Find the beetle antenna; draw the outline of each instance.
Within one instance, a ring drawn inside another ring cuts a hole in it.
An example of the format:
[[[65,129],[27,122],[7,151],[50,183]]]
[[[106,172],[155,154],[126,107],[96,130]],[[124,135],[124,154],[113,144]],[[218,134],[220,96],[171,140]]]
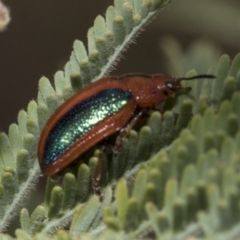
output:
[[[208,74],[200,74],[202,75],[198,75],[191,77],[183,77],[177,78],[177,82],[178,80],[179,82],[183,80],[189,80],[198,79],[207,78],[211,79],[216,78],[216,76]]]

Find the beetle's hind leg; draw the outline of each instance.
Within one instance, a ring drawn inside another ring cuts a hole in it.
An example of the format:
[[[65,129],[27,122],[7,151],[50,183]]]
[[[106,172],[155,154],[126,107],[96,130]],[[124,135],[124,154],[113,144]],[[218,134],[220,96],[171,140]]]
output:
[[[126,126],[121,129],[118,135],[114,146],[110,147],[109,143],[107,141],[104,145],[104,141],[103,143],[99,149],[98,159],[96,168],[93,177],[93,187],[94,193],[98,196],[101,202],[103,199],[103,195],[101,191],[100,185],[102,165],[104,156],[104,153],[109,153],[109,151],[113,152],[114,155],[117,155],[119,153],[122,146],[123,140],[131,130],[136,123],[149,111],[146,109],[141,109],[129,122]]]

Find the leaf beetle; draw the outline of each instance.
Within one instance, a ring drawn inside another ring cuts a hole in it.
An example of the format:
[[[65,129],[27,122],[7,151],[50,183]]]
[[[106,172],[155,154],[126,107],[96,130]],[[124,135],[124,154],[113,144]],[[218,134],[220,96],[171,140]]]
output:
[[[189,80],[201,78],[216,78],[212,75],[199,75],[187,78],[177,78],[160,74],[153,75],[137,74],[127,74],[120,76],[109,76],[102,78],[86,87],[70,98],[56,110],[54,114],[49,118],[41,134],[38,145],[38,157],[41,169],[45,175],[50,176],[57,174],[71,164],[75,159],[83,154],[98,143],[116,133],[119,132],[113,151],[117,153],[121,145],[122,140],[135,124],[145,110],[153,109],[155,105],[162,103],[177,91],[181,89],[190,90],[189,88],[181,88],[181,80]],[[98,188],[99,174],[99,168],[97,172],[94,176],[93,183],[96,189]]]

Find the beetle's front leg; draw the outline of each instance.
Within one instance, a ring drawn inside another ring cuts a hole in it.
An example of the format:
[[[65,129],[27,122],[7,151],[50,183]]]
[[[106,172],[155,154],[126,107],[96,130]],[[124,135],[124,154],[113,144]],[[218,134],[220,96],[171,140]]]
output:
[[[131,120],[125,127],[121,129],[118,136],[116,140],[115,146],[112,149],[114,155],[117,155],[120,151],[122,144],[124,138],[126,137],[133,127],[142,117],[146,112],[146,109],[141,109]]]

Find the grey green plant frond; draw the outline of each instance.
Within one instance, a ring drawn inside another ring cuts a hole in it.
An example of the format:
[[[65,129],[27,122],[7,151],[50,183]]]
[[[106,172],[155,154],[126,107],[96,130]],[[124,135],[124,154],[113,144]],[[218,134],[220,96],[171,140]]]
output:
[[[182,94],[179,96],[175,97],[175,99],[171,98],[167,100],[164,108],[165,110],[172,109],[175,113],[179,113],[181,103],[186,100],[189,100],[193,102],[193,113],[203,113],[207,106],[210,106],[217,110],[220,104],[224,100],[229,100],[231,97],[234,91],[239,90],[239,80],[240,58],[240,54],[237,54],[234,58],[230,64],[229,56],[225,54],[220,57],[218,62],[216,66],[211,66],[206,73],[214,75],[217,77],[214,79],[198,79],[191,81],[182,81],[182,87],[191,87],[191,91],[186,94]],[[195,70],[191,70],[185,75],[188,77],[197,75],[197,72]]]
[[[160,1],[162,0],[144,1],[139,0],[131,1],[115,0],[115,6],[110,6],[107,10],[105,19],[101,16],[99,16],[95,19],[94,26],[88,30],[88,52],[85,48],[82,42],[77,40],[74,42],[73,51],[69,64],[68,74],[70,71],[70,80],[73,86],[84,86],[93,81],[105,76],[109,73],[119,60],[122,53],[132,41],[132,40],[142,29],[156,13],[161,8],[172,1],[168,0]],[[76,87],[76,91],[80,88]]]
[[[1,155],[0,159],[2,167],[1,168],[1,193],[0,200],[1,204],[0,221],[0,228],[2,232],[7,226],[12,218],[17,214],[16,209],[20,207],[21,203],[28,192],[37,179],[39,172],[39,168],[36,156],[36,147],[38,134],[37,125],[37,121],[34,115],[36,111],[36,103],[33,101],[29,103],[28,109],[28,113],[24,111],[19,111],[18,121],[18,125],[14,124],[10,125],[8,136],[1,132],[0,139],[0,149]]]
[[[222,56],[217,65],[209,68],[208,73],[216,75],[216,80],[209,79],[183,82],[183,87],[193,87],[190,93],[169,99],[164,106],[164,113],[153,112],[143,127],[138,131],[132,130],[124,141],[121,153],[115,157],[104,156],[101,181],[104,197],[103,203],[92,193],[92,178],[96,165],[99,152],[95,151],[93,156],[88,159],[88,164],[83,163],[74,168],[73,172],[66,173],[61,184],[49,178],[43,205],[37,206],[31,214],[24,207],[20,215],[21,228],[15,232],[18,239],[101,239],[125,239],[147,238],[153,236],[163,239],[184,239],[195,236],[196,232],[200,233],[202,238],[222,240],[222,236],[231,239],[239,235],[239,178],[240,112],[239,108],[240,94],[240,53],[231,62],[227,55]],[[154,14],[170,0],[116,0],[115,5],[108,8],[105,19],[99,15],[88,32],[88,50],[81,41],[75,41],[70,59],[63,71],[58,71],[54,77],[54,88],[46,77],[40,79],[37,101],[30,101],[27,111],[19,111],[18,123],[10,126],[8,135],[0,133],[0,229],[4,230],[18,208],[26,194],[40,174],[36,153],[38,137],[46,121],[58,106],[83,87],[107,74],[118,60],[122,52]],[[186,76],[197,75],[196,71],[190,70]],[[2,239],[12,239],[11,237],[1,234]],[[58,230],[70,226],[68,231]]]
[[[23,229],[27,230],[31,233],[35,233],[39,231],[54,232],[54,229],[65,226],[66,222],[68,222],[73,214],[73,210],[68,211],[68,214],[64,213],[65,216],[62,219],[63,214],[62,210],[66,210],[66,205],[71,207],[73,203],[68,205],[66,202],[70,202],[74,199],[72,195],[69,199],[64,198],[62,191],[68,193],[72,191],[72,185],[67,182],[75,183],[74,176],[70,174],[65,175],[66,183],[63,187],[63,191],[60,187],[55,188],[53,184],[50,183],[48,192],[50,193],[46,195],[46,201],[45,205],[48,209],[47,212],[44,208],[38,207],[30,217],[27,218],[28,214],[25,209],[21,215],[21,221]],[[148,122],[151,129],[144,127],[142,131],[143,137],[146,134],[153,134],[154,132],[155,137],[150,137],[153,141],[153,146],[151,145],[150,149],[158,149],[162,147],[161,143],[169,144],[174,138],[174,133],[180,132],[179,127],[175,128],[181,123],[180,119],[184,119],[187,115],[189,120],[190,120],[192,108],[192,104],[190,100],[186,99],[182,99],[183,106],[179,108],[184,110],[182,110],[183,116],[179,115],[175,127],[174,115],[170,112],[165,112],[162,119],[160,114],[156,112],[152,114],[152,115]],[[141,150],[143,147],[135,147],[135,154],[128,152],[131,156],[135,156],[134,158],[129,160],[131,163],[130,165],[127,160],[126,167],[132,166],[143,159],[136,158],[136,153],[140,150],[144,152],[146,149],[149,155],[152,152],[149,150],[149,141],[142,137],[137,141],[140,146],[146,146],[145,150]],[[81,183],[81,180],[76,180],[79,184],[85,193],[86,195],[89,190],[89,182],[91,181],[90,172],[93,172],[93,170],[87,170],[88,166],[81,165],[81,167],[86,168],[86,179],[84,176]],[[112,164],[116,166],[112,168],[113,173],[109,174],[113,180],[119,177],[119,173],[114,170],[119,168],[118,164],[126,161],[122,159],[120,161],[116,159]],[[135,142],[137,138],[136,132],[132,131],[127,141],[131,141]],[[232,105],[234,110],[238,111],[237,103],[239,98],[234,97],[232,101]],[[228,125],[229,133],[233,133],[230,127],[232,122],[235,123],[233,126],[236,126],[236,121],[234,116],[229,119],[230,123]],[[31,139],[32,139],[31,134],[29,134],[29,140],[25,142],[27,143],[25,148],[30,149],[33,147]],[[51,218],[57,217],[57,219],[54,219],[46,224],[47,228],[44,228],[44,221],[46,221],[46,216],[49,216],[51,220]],[[92,158],[90,162],[89,166],[93,168],[96,163],[96,158]],[[212,142],[213,137],[208,136],[206,140],[208,144]],[[130,205],[130,209],[135,206],[134,199],[133,199]],[[219,141],[225,136],[222,132],[219,136]],[[33,113],[35,110],[35,104],[31,103]],[[65,202],[61,208],[58,201]],[[158,131],[151,131],[152,127],[156,130],[156,125],[159,130]],[[184,124],[182,128],[186,127],[187,121],[183,121]],[[165,161],[164,165],[166,168],[169,164]],[[34,127],[29,129],[34,133]],[[148,190],[151,192],[151,183]],[[75,193],[81,196],[84,196],[83,192],[82,194]],[[199,135],[198,138],[202,140],[202,136]],[[115,221],[114,227],[118,228]],[[208,119],[206,122],[214,122],[212,121]],[[82,171],[79,177],[84,175]],[[22,111],[22,116],[26,116]],[[222,124],[220,120],[219,124],[221,123],[220,127],[222,127]],[[145,140],[145,144],[140,142]],[[131,147],[129,148],[126,144],[126,148],[132,149]],[[169,173],[165,168],[165,173]],[[137,155],[139,156],[143,155],[138,153]],[[234,63],[238,57],[232,62]],[[154,141],[157,137],[158,141]],[[25,117],[22,118],[28,121]],[[55,201],[59,207],[56,206]],[[218,141],[218,147],[220,144]],[[96,214],[100,214],[97,211]],[[101,230],[104,227],[100,227]],[[30,112],[31,107],[29,107]],[[191,149],[195,148],[189,147]],[[179,164],[174,164],[177,166]],[[198,127],[195,129],[199,129]],[[65,194],[67,196],[69,194]]]
[[[180,96],[177,104],[172,111],[166,111],[163,115],[158,112],[153,112],[147,122],[147,125],[142,128],[139,133],[133,130],[129,134],[128,138],[123,141],[123,149],[119,155],[111,159],[104,157],[103,164],[101,185],[104,187],[107,183],[113,186],[118,182],[116,180],[124,174],[128,182],[135,176],[139,168],[139,163],[148,159],[161,149],[169,145],[174,139],[178,137],[181,130],[187,127],[194,113],[204,114],[204,120],[200,121],[208,124],[203,127],[199,122],[200,117],[196,116],[191,122],[191,126],[197,125],[193,128],[194,135],[187,131],[183,132],[172,145],[169,153],[164,153],[162,159],[159,163],[155,164],[150,175],[153,181],[148,184],[147,180],[139,184],[137,178],[135,179],[136,189],[132,191],[138,195],[128,196],[130,205],[123,212],[130,211],[124,218],[130,220],[129,224],[123,223],[118,224],[114,217],[117,208],[115,202],[111,204],[111,197],[114,193],[107,187],[103,192],[107,202],[101,204],[92,197],[91,180],[96,165],[98,152],[90,159],[88,165],[82,164],[79,166],[77,175],[67,173],[64,177],[62,186],[58,186],[53,180],[49,179],[46,192],[44,207],[36,207],[36,209],[33,214],[26,218],[29,214],[25,209],[21,214],[21,224],[22,228],[31,234],[42,232],[53,234],[58,229],[68,225],[74,212],[75,219],[72,223],[70,233],[75,236],[83,234],[84,232],[99,233],[109,228],[115,229],[120,229],[125,226],[127,232],[135,228],[129,225],[132,221],[137,226],[149,215],[145,213],[137,224],[130,216],[131,211],[135,211],[137,206],[142,203],[142,212],[145,212],[144,203],[150,201],[154,203],[160,208],[166,205],[164,203],[168,200],[164,200],[164,187],[170,177],[176,178],[175,185],[181,178],[181,173],[187,164],[195,164],[200,153],[209,150],[217,144],[219,150],[221,144],[220,140],[224,137],[226,133],[221,133],[218,138],[218,131],[215,138],[209,133],[203,136],[204,130],[208,131],[214,129],[214,124],[223,130],[223,125],[228,125],[228,134],[233,134],[236,126],[238,126],[237,116],[226,111],[224,107],[226,103],[221,105],[218,115],[215,116],[214,111],[218,111],[218,107],[213,107],[214,110],[210,110],[212,98],[212,93],[206,86],[211,89],[214,83],[212,79],[207,79],[199,85],[199,81],[187,82],[185,86],[191,85],[193,94]],[[219,80],[219,74],[224,73],[224,78],[229,79],[230,72],[221,70],[228,57],[224,56],[219,60],[218,71],[211,72],[211,67],[208,72],[216,75]],[[189,206],[189,211],[195,207],[194,214],[197,210],[196,208],[197,200],[195,195],[196,189],[192,185],[189,194],[189,200],[194,199],[195,204]],[[184,179],[190,175],[196,178],[196,166],[191,165],[190,170],[186,171]],[[237,55],[233,61],[230,69],[239,69],[239,55]],[[166,215],[166,212],[160,212],[165,216],[162,225],[166,227],[171,225],[167,217],[172,219],[172,216]],[[237,96],[236,93],[232,99],[233,110],[238,113],[237,102]],[[202,98],[205,104],[203,109],[199,109],[199,104],[201,104],[201,94],[209,93],[207,102],[204,94]],[[151,220],[143,228],[135,229],[137,233],[144,231],[152,226]],[[222,115],[227,113],[230,114],[229,123],[220,121]],[[230,99],[232,94],[235,90],[235,82],[234,87],[227,98],[218,97],[219,104],[227,99]],[[144,176],[149,173],[147,165],[143,165],[143,169],[139,172],[145,172],[139,179],[144,180]],[[199,176],[203,175],[206,168],[201,164],[197,167],[203,170]],[[227,84],[222,84],[221,93],[226,92]],[[196,214],[192,216],[190,211],[188,219],[196,219]],[[196,72],[190,71],[186,76],[196,75]],[[34,218],[42,220],[36,226]],[[143,190],[143,200],[138,203],[141,194]],[[158,170],[159,167],[164,169],[159,176]],[[184,163],[185,159],[191,157],[191,161]],[[104,225],[101,220],[103,217],[107,219]],[[180,188],[177,192],[181,191],[185,197],[186,193]],[[40,208],[39,216],[34,214]],[[156,185],[157,183],[159,192],[155,191]],[[238,70],[235,70],[233,75],[237,75]],[[180,198],[179,206],[181,206],[182,198]],[[215,144],[213,139],[219,139]],[[179,141],[185,143],[179,146]],[[153,158],[154,162],[158,158],[157,156]],[[159,189],[159,180],[161,183],[161,189]],[[103,209],[107,206],[108,211]],[[197,142],[196,138],[202,140]],[[205,159],[210,159],[211,155]],[[176,226],[178,229],[182,226]],[[184,197],[184,205],[186,200]],[[109,213],[112,218],[109,218]],[[144,187],[146,183],[146,190]]]
[[[129,134],[128,138],[124,140],[122,149],[119,155],[110,159],[106,156],[104,156],[101,178],[101,184],[104,188],[109,182],[112,187],[116,185],[116,181],[125,173],[126,179],[131,179],[136,172],[138,168],[139,163],[148,159],[151,155],[156,153],[160,149],[168,145],[174,138],[176,133],[185,127],[186,123],[182,124],[175,120],[175,117],[173,113],[169,111],[162,115],[158,112],[153,112],[148,121],[148,126],[142,127],[139,133],[133,130]],[[30,220],[33,214],[29,218],[25,218],[27,210],[25,209],[21,214],[20,220],[22,228],[32,234],[40,231],[50,233],[54,233],[58,229],[69,224],[71,218],[74,211],[79,208],[84,208],[87,203],[83,203],[88,199],[92,202],[92,189],[91,184],[92,178],[97,162],[97,157],[98,151],[96,151],[94,156],[88,160],[88,165],[82,163],[78,168],[76,177],[73,173],[65,173],[63,180],[63,185],[60,187],[53,179],[48,179],[48,182],[45,197],[44,207],[42,208],[45,213],[45,218],[41,224],[41,228],[36,228],[31,225],[35,222]],[[182,111],[179,116],[179,120],[184,115],[191,116],[191,108],[183,106],[191,104],[187,101],[183,103]],[[104,198],[108,199],[108,206],[111,201],[113,193],[109,189],[103,190]],[[100,208],[102,213],[96,212],[102,216],[98,218],[94,217],[95,225],[98,226],[103,214],[103,208],[106,204],[104,200]],[[153,131],[154,127],[159,130]],[[175,125],[177,122],[177,130]],[[91,226],[94,223],[90,222]],[[34,212],[39,208],[37,207]]]
[[[195,41],[188,47],[186,51],[183,50],[183,48],[177,40],[171,36],[165,36],[160,39],[160,47],[167,59],[167,69],[169,74],[176,76],[182,76],[190,69],[194,69],[200,74],[205,73],[211,64],[216,64],[221,54],[219,47],[212,43],[201,39]]]
[[[193,117],[189,128],[182,131],[179,137],[174,141],[169,150],[163,150],[141,167],[140,167],[133,186],[130,191],[125,180],[119,181],[116,188],[116,210],[115,214],[108,208],[105,213],[104,218],[106,226],[117,233],[121,230],[125,233],[124,237],[130,239],[143,238],[147,238],[153,234],[162,239],[172,239],[183,239],[192,236],[197,232],[202,234],[201,238],[215,235],[219,237],[220,233],[228,236],[235,235],[239,236],[240,232],[239,228],[233,226],[239,226],[240,218],[238,200],[240,195],[239,184],[239,161],[240,152],[239,148],[240,130],[233,132],[229,129],[232,115],[236,116],[236,122],[240,127],[240,117],[239,110],[235,108],[236,102],[240,101],[240,92],[233,93],[231,101],[224,101],[221,105],[218,113],[216,115],[212,108],[208,107],[203,116],[197,115]],[[213,141],[211,148],[208,147],[210,137]],[[229,115],[224,116],[227,110]],[[209,122],[214,124],[209,126]],[[219,138],[220,131],[222,137]]]
[[[178,136],[182,129],[186,128],[194,112],[198,113],[198,105],[197,101],[193,101],[193,97],[200,98],[205,81],[201,84],[202,88],[197,91],[198,80],[193,83],[185,82],[192,85],[194,97],[184,96],[179,98],[179,105],[174,112],[167,111],[162,115],[158,112],[153,112],[148,121],[148,126],[143,127],[140,132],[131,131],[128,137],[123,143],[121,153],[117,156],[110,160],[105,157],[102,175],[102,185],[105,186],[109,181],[113,181],[112,185],[125,172],[125,177],[129,179],[136,174],[140,162],[147,160],[160,149],[168,145]],[[36,233],[41,229],[42,232],[52,233],[59,228],[70,221],[71,216],[76,209],[84,209],[84,204],[77,205],[78,202],[83,202],[91,192],[89,187],[96,163],[97,151],[96,155],[89,160],[89,167],[83,164],[79,166],[77,179],[73,174],[67,173],[64,178],[62,187],[56,185],[53,181],[49,179],[49,183],[47,188],[45,202],[45,215],[47,216],[42,223],[40,228],[32,228],[31,221],[21,223],[23,228],[31,234]],[[158,172],[152,172],[154,181],[162,183],[155,192],[152,183],[139,183],[137,178],[135,182],[135,186],[140,186],[140,189],[134,191],[138,196],[129,196],[130,206],[126,208],[131,212],[136,208],[135,200],[140,198],[141,192],[145,190],[142,186],[146,184],[146,192],[141,203],[144,212],[144,203],[150,201],[160,204],[159,208],[165,206],[164,202],[170,202],[159,196],[164,196],[164,187],[168,178],[173,177],[178,181],[181,179],[181,173],[187,164],[194,164],[201,153],[214,147],[214,137],[208,133],[205,138],[198,122],[199,116],[192,120],[193,129],[195,136],[186,131],[180,135],[180,140],[176,141],[171,145],[170,156],[172,163],[170,163],[165,153],[163,163],[157,164],[165,169],[164,174],[161,178]],[[72,229],[74,237],[86,231],[90,230],[93,223],[88,220],[88,226],[82,218],[75,214],[79,220],[73,221]],[[224,123],[215,116],[213,110],[208,110],[204,119],[206,131],[214,129],[214,125],[208,125],[211,123],[223,128]],[[228,134],[233,134],[235,128],[229,126],[238,126],[237,117],[232,114],[227,125],[228,129]],[[94,218],[90,209],[89,216],[94,219],[95,232],[101,231],[107,227],[102,226],[101,217]],[[103,211],[105,204],[98,206],[97,201],[95,216],[106,216]],[[107,218],[106,226],[110,225],[116,229],[122,229],[117,224],[115,220]],[[219,61],[219,65],[218,69],[221,69],[222,63],[227,62],[228,56],[223,56]],[[211,104],[211,92],[204,109],[201,113],[205,112]],[[104,195],[107,199],[111,199],[112,193],[109,189],[109,193],[104,191]],[[223,113],[223,110],[228,108],[220,107],[219,116],[225,115],[230,112]],[[235,111],[237,111],[236,102],[236,93],[232,100]],[[116,208],[113,202],[113,207],[109,214],[113,216]],[[191,196],[197,189],[191,189],[189,199],[197,196]],[[238,62],[239,54],[233,61],[233,67]],[[216,98],[220,103],[224,99],[221,95]],[[221,92],[225,92],[226,84],[222,84]],[[182,139],[185,145],[179,146],[178,142]],[[197,75],[193,70],[186,75]],[[196,176],[196,170],[192,170],[192,176]],[[224,76],[227,80],[229,73],[225,72]],[[136,164],[138,165],[132,170],[126,172],[127,169],[131,169]],[[87,206],[93,201],[90,194],[90,202],[85,205]],[[205,172],[206,168],[203,169],[199,179]],[[136,230],[138,232],[145,231],[144,228]],[[213,72],[218,76],[222,71]],[[107,165],[109,161],[112,163],[108,169]],[[205,80],[211,82],[210,89],[214,80]],[[139,179],[144,180],[144,173]],[[121,223],[120,225],[128,226],[128,224]],[[29,229],[34,229],[34,232],[29,231]],[[202,141],[196,141],[196,139],[202,139]],[[179,159],[183,160],[179,165]],[[202,163],[198,168],[202,169]],[[131,221],[131,217],[125,217]],[[218,148],[221,143],[217,142]],[[190,219],[197,217],[189,216]],[[191,161],[186,159],[191,157]],[[148,199],[152,197],[156,200]],[[82,196],[81,199],[76,196]],[[165,224],[169,226],[170,222]],[[185,190],[180,189],[184,193]],[[224,103],[220,106],[225,106]],[[85,216],[85,214],[78,214]],[[217,110],[214,106],[213,109]]]
[[[13,216],[17,214],[17,210],[21,204],[28,191],[34,184],[40,174],[36,153],[38,139],[40,132],[46,121],[56,108],[77,91],[91,82],[107,74],[118,58],[126,46],[130,43],[132,39],[142,28],[156,13],[160,9],[170,2],[170,0],[154,0],[150,1],[132,0],[126,1],[116,0],[115,5],[108,8],[106,14],[106,18],[99,16],[95,19],[94,26],[88,30],[88,49],[87,51],[81,41],[75,40],[70,60],[65,66],[64,71],[58,71],[54,77],[54,88],[46,77],[42,77],[39,82],[39,90],[36,102],[32,100],[29,104],[27,112],[23,111],[19,111],[18,124],[10,125],[8,137],[4,132],[0,136],[0,175],[1,179],[0,192],[0,201],[2,204],[0,210],[0,231],[4,230]],[[65,208],[71,205],[63,196],[62,202]],[[30,218],[29,222],[32,222]]]
[[[227,226],[231,228],[240,221],[234,211],[239,211],[237,201],[233,202],[240,194],[238,189],[239,139],[240,113],[237,104],[240,100],[239,92],[234,92],[231,97],[231,101],[219,98],[220,110],[206,106],[203,116],[197,115],[192,119],[189,130],[184,130],[179,137],[172,144],[169,151],[162,151],[148,162],[148,166],[144,164],[138,174],[134,183],[132,193],[128,193],[126,182],[122,181],[118,182],[116,196],[116,201],[117,207],[112,210],[108,207],[104,215],[105,222],[106,226],[114,231],[124,230],[125,234],[132,239],[142,235],[146,232],[152,232],[168,239],[170,230],[170,238],[185,239],[180,236],[194,236],[195,232],[202,231],[205,236],[209,234],[202,225],[201,214],[198,218],[197,212],[201,210],[205,212],[206,218],[214,210],[215,218],[220,219],[217,226],[210,230],[217,234],[221,229],[225,235],[232,235],[231,231],[226,231],[224,218],[227,214],[229,222]],[[216,208],[211,199],[212,198],[211,185],[219,189],[218,191],[224,193],[219,195],[217,199],[236,210]],[[150,211],[150,205],[145,205],[148,201],[155,205],[155,210]],[[235,65],[238,61],[239,55],[237,55],[232,64]],[[192,224],[184,231],[185,226],[188,222]],[[144,219],[149,219],[148,223],[143,224]],[[222,164],[216,163],[219,157]],[[219,185],[219,179],[223,179],[221,185]],[[225,84],[221,90],[224,93]],[[153,113],[152,118],[154,118],[157,113]],[[225,216],[220,212],[224,210]],[[159,214],[155,211],[159,208]],[[178,230],[183,233],[177,234]],[[220,59],[220,63],[225,60]],[[219,113],[215,114],[216,109]],[[146,206],[146,214],[144,207]],[[228,178],[232,176],[231,180]]]
[[[223,100],[217,112],[209,105],[203,114],[196,114],[192,119],[188,128],[182,131],[168,149],[164,149],[154,156],[150,160],[135,167],[137,173],[132,187],[128,188],[128,180],[122,179],[117,182],[115,194],[116,200],[112,201],[112,190],[109,186],[104,191],[105,197],[104,203],[100,203],[95,197],[90,198],[85,207],[81,204],[77,207],[69,232],[60,230],[52,239],[104,239],[108,237],[114,239],[134,239],[141,238],[145,239],[154,236],[158,239],[173,239],[180,240],[198,236],[202,239],[222,239],[222,235],[228,239],[237,239],[240,233],[239,227],[240,221],[239,197],[240,193],[239,187],[240,153],[239,147],[240,139],[240,113],[238,105],[240,100],[240,91],[235,91],[230,100]],[[149,122],[154,121],[158,113],[154,112],[150,118]],[[19,230],[16,234],[20,237],[27,233]],[[99,214],[103,217],[104,223],[97,217]],[[40,232],[39,237],[47,236]]]

